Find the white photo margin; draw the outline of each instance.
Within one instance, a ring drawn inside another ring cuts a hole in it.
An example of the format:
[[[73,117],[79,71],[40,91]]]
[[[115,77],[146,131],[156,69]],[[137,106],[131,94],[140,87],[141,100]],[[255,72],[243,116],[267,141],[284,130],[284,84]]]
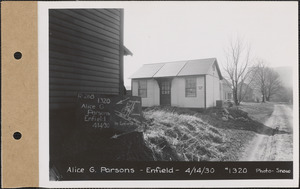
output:
[[[119,1],[113,2],[106,1],[102,2],[89,1],[81,2],[42,2],[38,1],[38,49],[39,93],[39,186],[42,187],[52,188],[81,187],[91,187],[112,188],[116,187],[129,188],[135,187],[148,188],[150,187],[155,188],[162,187],[180,188],[184,187],[188,188],[211,187],[222,187],[226,188],[239,187],[293,187],[298,186],[299,170],[299,127],[299,111],[298,107],[299,103],[298,84],[298,66],[296,63],[293,68],[294,101],[293,116],[294,133],[293,137],[294,141],[293,148],[294,151],[293,156],[293,180],[218,180],[194,180],[190,181],[184,180],[167,180],[153,181],[149,180],[143,181],[50,181],[49,178],[49,25],[48,10],[53,9],[94,8],[122,8],[126,11],[127,7],[140,9],[150,4],[154,3],[167,5],[168,4],[193,3],[196,7],[204,3],[217,3],[219,4],[231,2],[140,2],[123,2]],[[262,2],[249,2],[252,3],[264,3]]]

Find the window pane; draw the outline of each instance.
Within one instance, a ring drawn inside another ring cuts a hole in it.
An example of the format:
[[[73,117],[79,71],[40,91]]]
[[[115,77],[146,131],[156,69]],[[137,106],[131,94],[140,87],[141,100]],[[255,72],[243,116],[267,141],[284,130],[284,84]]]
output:
[[[145,80],[140,80],[139,83],[139,88],[142,89],[146,89],[147,87],[147,81]]]
[[[186,87],[185,91],[186,93],[186,97],[196,97],[196,78],[186,78]]]
[[[163,94],[168,95],[166,94],[171,94],[171,92],[170,89],[171,89],[170,86],[171,88],[170,83],[169,81],[163,81],[161,84],[161,94]]]

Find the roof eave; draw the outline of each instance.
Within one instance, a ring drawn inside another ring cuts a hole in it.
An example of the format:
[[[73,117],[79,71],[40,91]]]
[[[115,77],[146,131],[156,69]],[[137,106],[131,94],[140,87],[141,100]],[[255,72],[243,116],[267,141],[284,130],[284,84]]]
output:
[[[123,45],[124,55],[125,56],[129,56],[127,55],[133,56],[133,53],[127,48]]]
[[[214,64],[216,61],[216,64],[217,70],[221,81],[223,78],[223,77],[220,70],[217,59],[215,58]]]

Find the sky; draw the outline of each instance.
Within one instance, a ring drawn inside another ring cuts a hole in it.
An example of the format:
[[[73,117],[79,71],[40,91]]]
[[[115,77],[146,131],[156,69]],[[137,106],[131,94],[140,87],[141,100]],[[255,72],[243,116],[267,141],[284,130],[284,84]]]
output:
[[[201,1],[197,2],[139,2],[132,3],[124,7],[124,44],[134,55],[124,57],[124,80],[125,86],[131,86],[130,76],[144,64],[185,60],[208,58],[216,57],[221,69],[225,59],[225,51],[230,41],[239,38],[246,44],[251,45],[251,54],[253,60],[262,59],[268,63],[270,67],[292,66],[298,70],[298,6],[297,2],[280,2],[276,1],[272,2],[205,2]]]

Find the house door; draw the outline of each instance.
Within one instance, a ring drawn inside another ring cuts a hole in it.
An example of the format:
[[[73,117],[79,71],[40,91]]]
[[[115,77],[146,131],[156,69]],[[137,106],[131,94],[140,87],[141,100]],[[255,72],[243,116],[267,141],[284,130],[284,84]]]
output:
[[[161,80],[160,87],[160,105],[171,105],[171,80],[163,80],[162,82]]]

